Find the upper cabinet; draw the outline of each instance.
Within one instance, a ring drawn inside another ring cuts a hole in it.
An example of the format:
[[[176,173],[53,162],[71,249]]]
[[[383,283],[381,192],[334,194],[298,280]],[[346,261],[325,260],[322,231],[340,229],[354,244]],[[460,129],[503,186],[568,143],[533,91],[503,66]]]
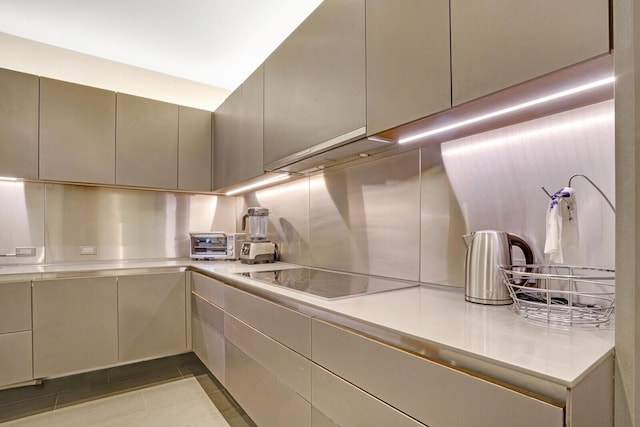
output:
[[[17,72],[4,69],[0,69],[0,176],[4,176],[34,179],[38,179],[38,119],[39,81],[37,76]]]
[[[263,67],[261,66],[240,86],[233,92],[215,112],[214,139],[214,189],[218,189],[253,178],[263,173]]]
[[[212,112],[180,106],[179,113],[178,188],[182,190],[201,191],[211,191],[212,158]]]
[[[176,189],[178,185],[178,105],[117,93],[116,155],[116,184],[124,185],[170,189]]]
[[[352,139],[365,134],[366,119],[365,42],[365,0],[325,0],[264,62],[264,165],[270,170],[273,163],[330,140]]]
[[[609,0],[567,0],[560,2],[552,0],[540,0],[524,2],[516,2],[508,0],[451,0],[451,35],[453,104],[457,105],[608,52],[610,47],[609,30]]]
[[[449,0],[444,0],[366,0],[366,22],[367,134],[374,134],[446,109],[451,106],[449,13]]]
[[[115,184],[115,128],[116,100],[114,92],[41,77],[40,82],[40,178],[50,180]]]

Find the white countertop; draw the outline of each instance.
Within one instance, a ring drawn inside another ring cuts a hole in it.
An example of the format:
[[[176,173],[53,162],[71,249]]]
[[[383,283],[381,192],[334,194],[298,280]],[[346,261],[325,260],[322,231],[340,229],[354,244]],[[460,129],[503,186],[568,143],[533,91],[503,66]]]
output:
[[[171,267],[192,267],[222,277],[231,277],[269,294],[279,295],[304,304],[385,328],[416,339],[435,344],[441,349],[448,349],[475,357],[481,360],[551,381],[569,387],[575,384],[601,360],[613,351],[614,341],[613,321],[608,325],[595,328],[563,328],[535,324],[515,314],[510,306],[486,306],[465,302],[463,289],[426,285],[376,294],[328,301],[273,285],[267,285],[251,279],[233,275],[237,272],[273,270],[275,266],[271,264],[250,266],[234,262],[198,262],[187,260],[172,260],[77,263],[25,266],[1,266],[0,280],[5,281],[25,275],[39,276],[48,273],[83,272],[126,269]],[[277,268],[297,267],[290,264],[278,263]]]

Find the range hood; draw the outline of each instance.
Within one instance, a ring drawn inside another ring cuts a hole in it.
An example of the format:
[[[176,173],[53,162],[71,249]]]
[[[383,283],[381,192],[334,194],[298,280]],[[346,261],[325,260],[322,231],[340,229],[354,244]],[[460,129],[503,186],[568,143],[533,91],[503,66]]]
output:
[[[352,161],[390,149],[396,146],[395,142],[390,140],[373,136],[366,137],[366,127],[361,127],[343,135],[290,155],[265,166],[265,171],[273,171],[306,174]]]

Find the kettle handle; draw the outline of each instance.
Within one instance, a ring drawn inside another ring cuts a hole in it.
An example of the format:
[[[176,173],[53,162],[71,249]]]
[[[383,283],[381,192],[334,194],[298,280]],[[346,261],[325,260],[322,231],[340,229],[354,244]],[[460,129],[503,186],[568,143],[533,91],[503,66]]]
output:
[[[525,257],[525,262],[527,266],[523,271],[528,272],[534,271],[531,265],[533,265],[535,261],[533,252],[529,244],[521,237],[515,234],[507,233],[508,240],[511,245],[519,247],[522,251]],[[525,286],[527,282],[527,278],[523,278],[516,284],[521,286]]]
[[[507,233],[508,239],[511,245],[519,247],[522,251],[525,257],[525,261],[528,266],[534,264],[534,255],[532,250],[529,244],[521,237],[515,234]]]

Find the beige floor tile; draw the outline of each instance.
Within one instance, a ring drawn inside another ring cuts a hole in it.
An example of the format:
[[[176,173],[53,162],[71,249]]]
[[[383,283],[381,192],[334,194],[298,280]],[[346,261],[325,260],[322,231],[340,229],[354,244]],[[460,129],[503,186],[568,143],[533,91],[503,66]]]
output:
[[[188,378],[181,380],[156,386],[141,390],[145,405],[148,410],[179,404],[182,402],[198,398],[202,398],[207,396],[195,378]]]

